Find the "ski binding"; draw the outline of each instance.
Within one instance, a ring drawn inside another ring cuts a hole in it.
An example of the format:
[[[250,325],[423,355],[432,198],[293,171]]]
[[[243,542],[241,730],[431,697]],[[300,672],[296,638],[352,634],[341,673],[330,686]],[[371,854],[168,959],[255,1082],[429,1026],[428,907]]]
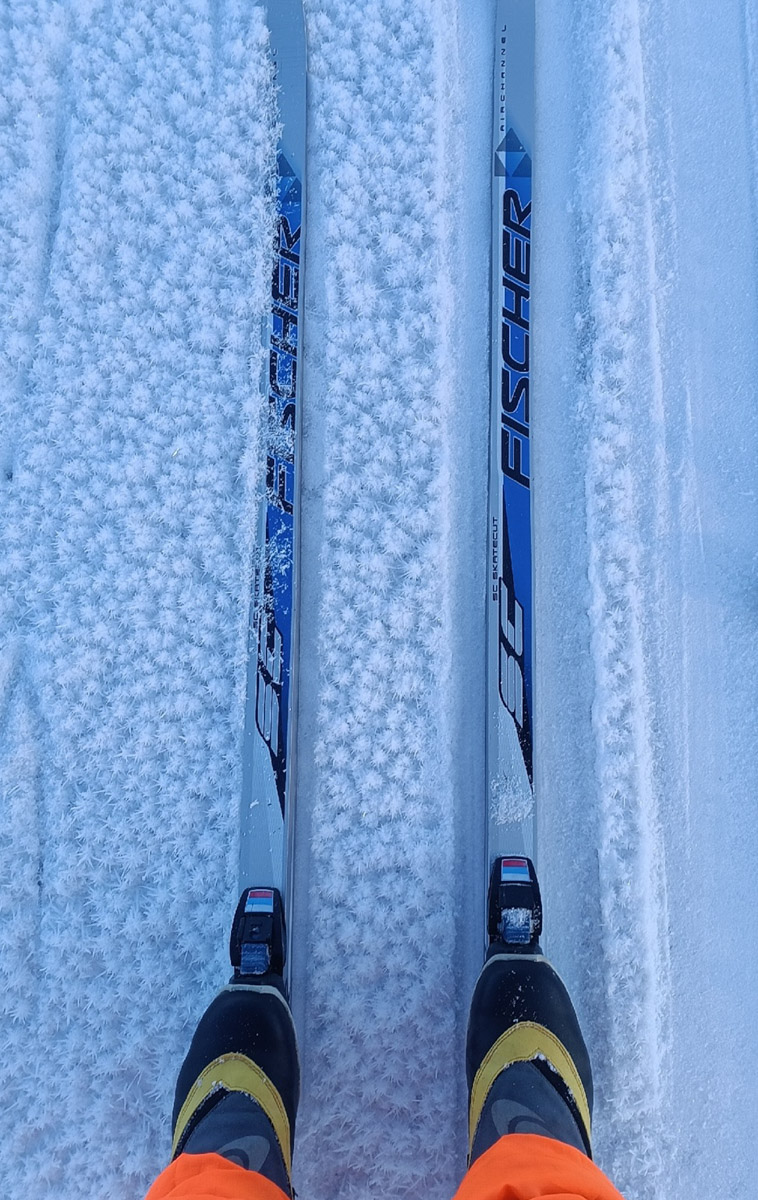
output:
[[[542,906],[539,886],[535,869],[530,858],[519,856],[499,856],[494,860],[490,878],[488,906],[488,932],[490,943],[498,941],[505,943],[506,948],[520,949],[527,947],[535,949],[542,930]]]
[[[244,890],[237,906],[230,936],[230,956],[236,982],[240,977],[260,976],[270,973],[282,976],[284,971],[286,937],[283,906],[280,892],[274,888],[249,887]]]

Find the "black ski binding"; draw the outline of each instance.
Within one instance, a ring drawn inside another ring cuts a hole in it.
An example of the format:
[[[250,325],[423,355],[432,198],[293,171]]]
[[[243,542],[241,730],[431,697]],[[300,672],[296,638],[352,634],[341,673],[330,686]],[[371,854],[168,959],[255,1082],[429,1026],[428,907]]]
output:
[[[524,949],[539,953],[538,940],[542,930],[542,906],[539,886],[534,865],[529,858],[521,856],[497,857],[493,864],[490,880],[488,903],[488,932],[490,943],[503,942],[506,948],[517,952]]]
[[[240,977],[261,976],[271,972],[282,977],[284,970],[286,938],[283,905],[278,889],[251,887],[244,890],[237,906],[230,937],[230,956],[236,982]]]

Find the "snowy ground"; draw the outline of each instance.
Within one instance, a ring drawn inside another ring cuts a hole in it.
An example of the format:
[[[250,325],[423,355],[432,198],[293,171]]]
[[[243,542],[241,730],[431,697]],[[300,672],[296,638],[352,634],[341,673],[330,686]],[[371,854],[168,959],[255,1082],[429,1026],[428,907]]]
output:
[[[0,1035],[3,1052],[0,1179],[8,1197],[139,1197],[167,1158],[173,1080],[195,1020],[225,974],[225,935],[234,899],[250,537],[255,513],[258,316],[266,295],[271,103],[261,10],[240,4],[8,0],[0,16]],[[755,929],[758,489],[756,218],[758,214],[758,8],[753,0],[677,4],[672,0],[540,0],[538,16],[534,395],[539,845],[550,953],[572,989],[596,1064],[596,1156],[630,1200],[675,1200],[719,1194],[750,1200],[756,1171],[758,972]],[[305,427],[298,919],[294,988],[306,1075],[296,1163],[298,1190],[313,1199],[451,1195],[464,1166],[463,1047],[467,999],[477,967],[478,839],[483,820],[483,651],[487,337],[489,2],[311,0],[307,8],[312,75]]]

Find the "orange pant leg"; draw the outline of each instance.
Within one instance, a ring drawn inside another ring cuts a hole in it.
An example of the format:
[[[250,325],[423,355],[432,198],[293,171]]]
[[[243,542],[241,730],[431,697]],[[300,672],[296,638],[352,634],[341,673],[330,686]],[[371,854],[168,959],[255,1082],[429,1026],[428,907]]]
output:
[[[512,1134],[503,1137],[475,1162],[462,1181],[454,1200],[602,1200],[624,1200],[597,1166],[574,1148],[555,1140],[534,1135]],[[146,1200],[287,1200],[284,1193],[263,1176],[246,1170],[215,1154],[190,1155],[185,1153],[167,1167],[151,1187]]]
[[[148,1192],[146,1200],[289,1200],[285,1193],[262,1175],[247,1170],[215,1153],[201,1154],[181,1154],[158,1177]]]
[[[509,1134],[502,1137],[474,1162],[461,1183],[454,1200],[571,1200],[623,1200],[620,1194],[598,1167],[578,1150],[557,1140],[532,1134]]]

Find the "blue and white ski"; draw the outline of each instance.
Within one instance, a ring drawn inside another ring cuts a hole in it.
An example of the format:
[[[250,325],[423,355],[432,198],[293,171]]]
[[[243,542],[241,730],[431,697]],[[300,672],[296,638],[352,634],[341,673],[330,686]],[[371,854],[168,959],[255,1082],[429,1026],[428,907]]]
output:
[[[263,384],[268,409],[265,490],[259,507],[248,641],[248,665],[244,731],[239,876],[240,889],[254,886],[276,888],[287,903],[292,884],[289,869],[293,828],[296,695],[299,506],[306,138],[306,43],[302,0],[267,0],[267,14],[281,128],[277,159],[277,225],[270,308],[264,328],[266,359]]]
[[[534,0],[498,0],[493,105],[491,385],[489,487],[489,552],[487,692],[487,774],[488,796],[487,872],[497,855],[535,855],[535,811],[533,790],[534,640],[532,569],[530,355],[533,131],[534,123]]]

